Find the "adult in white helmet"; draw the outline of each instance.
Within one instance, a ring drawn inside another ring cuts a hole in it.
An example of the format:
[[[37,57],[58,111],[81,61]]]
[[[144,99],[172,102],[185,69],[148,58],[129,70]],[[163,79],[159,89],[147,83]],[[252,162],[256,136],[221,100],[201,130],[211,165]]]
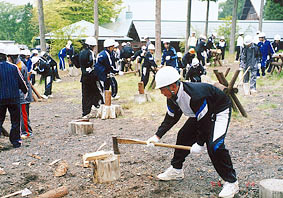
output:
[[[164,49],[162,53],[161,64],[161,66],[166,65],[166,66],[170,66],[174,67],[174,68],[179,70],[178,66],[177,53],[174,47],[172,47],[170,43],[171,43],[171,41],[167,39],[163,41],[164,47]]]
[[[91,117],[91,114],[90,114],[92,106],[98,108],[103,100],[103,98],[97,86],[98,82],[98,79],[96,74],[95,73],[94,68],[96,61],[95,47],[97,44],[96,38],[92,37],[87,37],[85,41],[85,43],[82,50],[80,51],[79,56],[79,63],[77,64],[81,69],[82,73],[80,82],[82,83],[82,116],[83,118],[87,118]]]
[[[272,44],[273,48],[276,54],[279,50],[280,48],[280,42],[281,38],[279,34],[277,34],[274,36],[274,40]]]
[[[144,85],[145,88],[148,83],[149,78],[150,74],[150,71],[152,71],[154,75],[157,67],[157,65],[154,58],[155,48],[156,47],[152,44],[151,43],[148,47],[148,51],[145,53],[141,71],[142,71],[141,77],[141,81],[145,84]],[[152,84],[151,85],[152,87]]]
[[[15,45],[9,45],[6,50],[6,54],[9,62],[15,64],[17,64],[18,61],[20,61],[19,56],[21,53],[21,51],[19,47]]]
[[[188,44],[189,50],[191,48],[195,48],[196,46],[197,40],[196,36],[196,32],[194,31],[193,31],[191,36],[190,36],[188,40]]]
[[[202,63],[203,66],[205,66],[206,50],[206,36],[202,35],[201,34],[197,43],[197,45],[195,49],[195,52],[196,50],[198,60]]]
[[[146,54],[146,47],[147,46],[143,45],[140,50],[136,51],[132,57],[131,56],[131,61],[135,61],[137,58],[137,64],[134,65],[136,66],[135,69],[138,73],[140,77],[141,75],[141,65],[142,59],[143,61]]]
[[[224,140],[227,132],[231,115],[231,101],[227,95],[217,88],[209,84],[203,83],[180,82],[180,75],[173,67],[163,67],[156,73],[156,86],[167,99],[167,112],[164,119],[154,136],[153,136],[147,140],[147,145],[152,146],[162,138],[165,133],[171,129],[180,119],[183,114],[189,117],[182,128],[178,132],[176,145],[192,146],[190,151],[177,149],[175,150],[171,165],[165,172],[156,176],[161,180],[180,180],[184,178],[184,174],[182,168],[188,154],[201,153],[205,148],[204,144],[205,144],[211,161],[217,172],[225,182],[224,186],[218,197],[233,197],[239,190],[238,183],[229,153],[225,146]]]
[[[192,82],[201,82],[201,77],[204,73],[205,75],[205,70],[203,66],[202,66],[197,58],[194,58],[192,61],[191,65],[192,66],[188,67],[188,70],[186,74],[186,78],[184,79],[189,80]]]
[[[148,46],[151,44],[152,44],[150,40],[149,36],[145,35],[147,36],[144,36],[144,37],[146,44],[146,50],[148,50]]]
[[[225,41],[225,37],[223,36],[221,36],[219,41],[216,46],[216,48],[221,50],[222,61],[223,59],[224,61],[225,55],[225,50],[227,45]]]
[[[260,60],[260,53],[259,49],[257,45],[253,43],[253,39],[250,35],[246,35],[244,39],[244,48],[242,49],[240,67],[243,71],[244,74],[246,72],[246,73],[243,80],[243,85],[244,93],[245,95],[249,95],[251,93],[255,93],[256,91],[256,85],[257,73],[258,67],[261,67]],[[246,71],[248,69],[249,69],[247,72]]]
[[[261,59],[261,75],[264,76],[265,76],[265,71],[268,67],[268,71],[266,72],[271,72],[271,68],[270,64],[272,60],[271,59],[273,55],[275,52],[270,41],[266,39],[266,36],[264,32],[262,32],[259,34],[259,38],[260,42],[259,41],[258,46],[260,50],[262,56]],[[259,69],[257,75],[260,76],[260,71]]]
[[[239,35],[237,39],[236,46],[236,57],[235,62],[239,62],[239,60],[242,48],[244,47],[244,36],[243,38],[244,33],[243,32],[239,32]]]

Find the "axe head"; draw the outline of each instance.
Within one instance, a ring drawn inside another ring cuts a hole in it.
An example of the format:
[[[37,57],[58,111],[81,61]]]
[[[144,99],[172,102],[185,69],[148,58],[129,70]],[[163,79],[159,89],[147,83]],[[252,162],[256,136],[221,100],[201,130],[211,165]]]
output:
[[[119,147],[118,149],[118,144],[117,137],[112,137],[113,143],[113,148],[114,154],[120,154]]]

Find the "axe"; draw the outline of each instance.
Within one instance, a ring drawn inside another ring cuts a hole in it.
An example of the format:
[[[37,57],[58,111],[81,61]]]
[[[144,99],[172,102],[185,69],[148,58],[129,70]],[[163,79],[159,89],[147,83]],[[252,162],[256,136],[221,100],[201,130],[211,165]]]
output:
[[[120,153],[119,149],[118,144],[139,144],[146,145],[147,143],[148,142],[134,139],[119,138],[117,137],[112,137],[113,142],[113,146],[114,154],[120,154]],[[161,143],[154,143],[153,142],[154,146],[170,148],[186,150],[190,150],[191,148],[190,146],[176,145],[167,144]]]

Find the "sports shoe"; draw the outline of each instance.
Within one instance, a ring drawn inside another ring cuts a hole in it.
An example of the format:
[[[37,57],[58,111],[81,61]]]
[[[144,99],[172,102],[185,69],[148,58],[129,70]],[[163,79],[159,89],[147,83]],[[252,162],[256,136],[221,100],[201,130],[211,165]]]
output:
[[[14,148],[18,148],[21,147],[22,143],[22,140],[17,140],[19,141],[16,141],[12,143]]]
[[[53,98],[55,96],[51,95],[48,95],[48,98]]]
[[[222,190],[219,194],[219,197],[224,198],[233,198],[235,194],[239,192],[239,190],[238,181],[237,181],[233,183],[225,182],[225,183]]]
[[[33,136],[33,133],[25,134],[27,133],[21,135],[21,139],[26,139]]]
[[[44,99],[48,99],[48,96],[44,95],[42,95],[40,96]]]
[[[117,95],[114,97],[112,97],[112,100],[117,100],[121,97]]]
[[[165,172],[158,175],[157,178],[161,180],[167,181],[172,180],[182,180],[184,178],[184,174],[182,169],[176,169],[172,167],[174,166],[170,166]]]
[[[59,79],[56,79],[55,82],[61,82],[63,80]]]
[[[251,89],[250,92],[253,93],[257,93],[256,89]]]

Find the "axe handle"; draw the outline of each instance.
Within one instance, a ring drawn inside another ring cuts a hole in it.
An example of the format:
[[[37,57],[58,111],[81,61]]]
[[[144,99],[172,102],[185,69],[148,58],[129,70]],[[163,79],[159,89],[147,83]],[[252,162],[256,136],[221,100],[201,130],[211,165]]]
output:
[[[156,146],[161,147],[172,148],[176,149],[189,150],[192,148],[188,146],[179,145],[175,145],[160,143],[152,143]],[[146,141],[137,140],[131,139],[125,139],[117,138],[118,143],[123,144],[141,144],[145,145],[147,144]]]

